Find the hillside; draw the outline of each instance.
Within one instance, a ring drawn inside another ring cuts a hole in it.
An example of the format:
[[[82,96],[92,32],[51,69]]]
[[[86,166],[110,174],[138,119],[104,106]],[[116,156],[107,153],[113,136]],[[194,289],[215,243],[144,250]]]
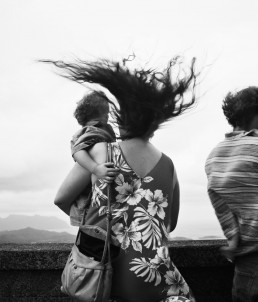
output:
[[[170,237],[169,240],[172,241],[187,240],[193,240],[190,238],[181,236],[178,236],[174,237]]]
[[[20,243],[18,244],[25,243],[73,243],[75,240],[75,235],[70,234],[65,232],[55,232],[51,231],[39,230],[28,227],[23,229],[10,231],[1,231],[0,234],[0,243]]]
[[[36,229],[45,230],[55,229],[56,230],[69,228],[69,225],[64,221],[54,216],[45,216],[35,215],[31,216],[27,215],[9,215],[8,217],[4,218],[0,218],[0,231],[4,231],[9,230],[9,231],[23,229],[29,227]]]

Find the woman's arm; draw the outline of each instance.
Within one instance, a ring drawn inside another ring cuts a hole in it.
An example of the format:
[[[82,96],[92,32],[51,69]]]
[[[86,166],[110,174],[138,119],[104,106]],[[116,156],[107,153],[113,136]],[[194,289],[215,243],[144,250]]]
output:
[[[58,207],[68,215],[70,214],[70,208],[72,204],[76,198],[90,182],[91,180],[93,185],[98,178],[82,167],[77,163],[76,163],[63,182],[60,187],[56,195],[54,202]],[[89,152],[89,154],[92,158],[97,164],[101,164],[106,162],[107,154],[107,143],[99,143],[94,145]],[[112,182],[118,172],[109,172],[109,175],[105,179],[106,182]],[[118,168],[113,170],[118,171]]]
[[[180,203],[180,193],[179,184],[177,181],[174,188],[172,202],[170,215],[171,219],[170,224],[170,231],[168,232],[172,232],[175,229],[177,224],[179,211]]]
[[[68,215],[70,215],[70,208],[72,204],[76,198],[90,182],[91,180],[91,173],[76,163],[72,169],[66,177],[57,192],[54,202],[58,207]]]
[[[168,201],[169,205],[169,210],[168,215],[169,219],[167,228],[167,232],[170,233],[175,229],[177,224],[179,211],[180,205],[180,189],[176,171],[174,166],[173,164],[172,177],[172,196],[170,200]],[[171,235],[172,234],[169,234],[169,238]]]

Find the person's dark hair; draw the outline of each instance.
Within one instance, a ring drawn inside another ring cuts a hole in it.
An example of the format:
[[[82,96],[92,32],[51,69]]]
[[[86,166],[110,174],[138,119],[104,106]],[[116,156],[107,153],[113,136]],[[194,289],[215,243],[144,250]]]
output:
[[[84,96],[77,104],[77,106],[74,112],[74,116],[77,120],[78,122],[81,126],[85,126],[87,122],[98,118],[104,114],[108,114],[109,110],[109,102],[106,96],[103,92],[99,91],[94,91]]]
[[[71,80],[81,83],[95,83],[99,84],[110,91],[115,97],[120,107],[114,106],[114,112],[118,126],[123,129],[122,139],[137,137],[148,138],[152,136],[155,130],[164,122],[181,114],[195,103],[195,95],[194,91],[196,80],[196,75],[194,71],[195,59],[193,59],[190,67],[189,74],[184,73],[183,78],[179,78],[179,73],[173,83],[171,73],[176,70],[180,63],[177,57],[170,61],[167,67],[162,71],[157,71],[153,69],[144,69],[142,68],[131,70],[127,67],[126,60],[121,63],[103,59],[92,62],[77,59],[74,63],[70,63],[61,61],[43,60],[40,62],[51,63],[62,70],[61,75]],[[184,95],[188,89],[191,93],[191,97],[189,101],[185,100]]]
[[[235,128],[236,127],[246,128],[249,124],[253,117],[258,114],[258,87],[249,87],[234,93],[229,92],[226,96],[223,102],[222,108],[225,116],[229,124]]]

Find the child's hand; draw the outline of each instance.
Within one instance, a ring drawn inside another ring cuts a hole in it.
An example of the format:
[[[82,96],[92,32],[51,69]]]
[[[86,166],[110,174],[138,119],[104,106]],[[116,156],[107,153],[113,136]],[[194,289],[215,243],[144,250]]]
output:
[[[112,162],[108,162],[106,163],[100,164],[95,167],[92,173],[96,175],[97,177],[102,179],[107,183],[111,183],[115,178],[119,172],[119,169],[114,167],[114,165]]]

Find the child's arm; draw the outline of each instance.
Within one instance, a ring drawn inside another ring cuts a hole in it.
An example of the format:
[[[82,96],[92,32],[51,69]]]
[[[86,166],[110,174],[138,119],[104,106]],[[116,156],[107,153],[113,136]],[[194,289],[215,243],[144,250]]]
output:
[[[79,165],[87,170],[92,174],[96,175],[98,179],[99,178],[102,178],[104,181],[109,182],[113,180],[117,174],[118,170],[120,169],[114,168],[114,164],[111,162],[107,162],[99,164],[95,162],[86,150],[80,150],[74,154],[74,158]]]
[[[68,215],[70,215],[70,208],[72,204],[76,198],[84,189],[91,181],[91,173],[87,170],[83,168],[77,163],[76,163],[63,182],[57,192],[54,202],[58,207]]]

